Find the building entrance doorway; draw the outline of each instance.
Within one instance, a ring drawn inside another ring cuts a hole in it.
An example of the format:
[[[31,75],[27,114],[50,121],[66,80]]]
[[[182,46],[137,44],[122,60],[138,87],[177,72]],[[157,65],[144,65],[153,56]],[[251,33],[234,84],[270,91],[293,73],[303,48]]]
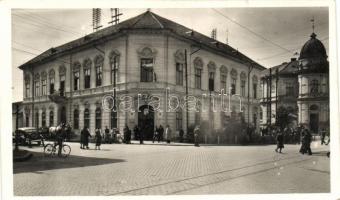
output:
[[[146,105],[144,105],[139,108],[138,117],[138,126],[140,130],[140,134],[144,134],[143,135],[144,140],[152,140],[154,132],[154,110],[152,106]]]
[[[66,118],[67,120],[66,115],[66,107],[64,106],[62,106],[59,111],[60,111],[59,114],[60,112],[59,119],[60,123],[66,123]]]
[[[314,113],[310,114],[310,131],[313,133],[318,133],[319,123],[319,115],[317,113]]]

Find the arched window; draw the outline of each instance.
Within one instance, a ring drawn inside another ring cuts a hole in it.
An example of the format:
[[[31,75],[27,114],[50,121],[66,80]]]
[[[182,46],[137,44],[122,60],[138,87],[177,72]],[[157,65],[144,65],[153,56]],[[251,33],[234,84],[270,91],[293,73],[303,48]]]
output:
[[[50,110],[49,115],[49,126],[53,126],[54,124],[54,114],[53,110]]]
[[[94,60],[96,72],[96,87],[101,86],[102,86],[103,72],[102,74],[103,70],[103,65],[104,59],[103,57],[99,55],[100,56],[96,56],[95,60]]]
[[[84,111],[84,127],[89,128],[90,126],[90,113],[88,108],[87,107]]]
[[[46,113],[44,110],[42,113],[42,127],[46,127]]]
[[[154,59],[156,52],[155,50],[148,47],[146,47],[139,50],[138,49],[138,53],[140,58],[140,69],[141,75],[140,73],[141,82],[152,82],[157,79],[154,76]]]
[[[35,96],[40,96],[40,75],[38,74],[36,74],[34,79],[35,87]]]
[[[63,65],[59,67],[59,72],[60,82],[59,93],[60,91],[60,96],[64,96],[65,89],[66,73],[66,69],[64,65]]]
[[[30,78],[27,74],[25,77],[25,97],[30,97]]]
[[[246,79],[247,77],[245,72],[241,72],[240,76],[241,84],[240,90],[241,92],[241,96],[245,97],[246,95],[246,89],[245,91],[246,85]]]
[[[38,128],[39,128],[39,114],[37,111],[35,114],[35,127]]]
[[[49,72],[49,93],[52,94],[55,92],[55,72],[52,68]]]
[[[319,91],[319,84],[318,80],[315,80],[315,79],[311,81],[310,89],[310,93],[313,94],[317,94]]]
[[[208,85],[209,91],[214,91],[214,87],[215,77],[216,66],[214,62],[210,61],[208,64],[209,80]]]
[[[181,85],[182,87],[183,83],[183,77],[184,73],[183,72],[184,70],[185,56],[182,50],[177,50],[175,54],[176,71],[176,85]]]
[[[79,129],[79,110],[77,109],[75,109],[73,115],[73,128],[75,129]]]
[[[95,128],[97,129],[101,129],[101,123],[102,119],[101,114],[101,110],[100,108],[96,108],[95,113]]]
[[[83,64],[84,74],[84,88],[87,89],[91,87],[90,83],[91,79],[91,69],[92,61],[88,58],[86,59],[85,59]]]
[[[223,88],[224,92],[228,92],[227,89],[227,75],[228,71],[227,67],[222,65],[220,68],[220,87],[221,91]]]
[[[182,110],[183,109],[178,109],[176,112],[176,130],[181,130],[183,127],[182,111]]]
[[[80,83],[79,78],[80,80],[80,66],[81,66],[79,62],[75,62],[73,65],[73,87],[74,91],[76,91],[80,89]]]
[[[111,130],[113,128],[117,128],[117,120],[118,122],[117,118],[118,120],[117,116],[117,112],[114,112],[112,109],[110,116],[111,114]]]
[[[257,97],[257,91],[258,79],[256,75],[254,75],[252,79],[253,85],[253,98],[256,99]]]
[[[44,70],[44,73],[43,71],[41,75],[42,81],[42,95],[46,95],[47,93],[47,74]]]
[[[195,78],[195,88],[199,89],[203,88],[201,87],[202,85],[202,77],[203,63],[202,59],[198,57],[196,57],[194,61]]]
[[[109,57],[110,61],[111,71],[111,84],[114,84],[115,80],[117,84],[118,81],[119,79],[119,66],[120,58],[120,54],[119,52],[114,50],[114,51],[111,52]]]
[[[237,84],[236,86],[237,76],[237,71],[234,69],[232,69],[230,73],[231,77],[231,92],[232,96],[234,94],[236,94],[236,90],[237,86],[236,88]]]

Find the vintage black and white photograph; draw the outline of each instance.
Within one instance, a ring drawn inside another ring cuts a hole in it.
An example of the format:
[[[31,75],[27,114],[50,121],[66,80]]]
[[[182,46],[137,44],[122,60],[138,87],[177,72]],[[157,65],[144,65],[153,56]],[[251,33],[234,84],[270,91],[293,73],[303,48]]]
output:
[[[258,194],[327,193],[331,193],[330,160],[330,67],[329,56],[330,33],[329,7],[217,7],[213,8],[138,8],[24,9],[15,8],[11,9],[12,59],[12,102],[13,188],[14,196],[96,196]]]

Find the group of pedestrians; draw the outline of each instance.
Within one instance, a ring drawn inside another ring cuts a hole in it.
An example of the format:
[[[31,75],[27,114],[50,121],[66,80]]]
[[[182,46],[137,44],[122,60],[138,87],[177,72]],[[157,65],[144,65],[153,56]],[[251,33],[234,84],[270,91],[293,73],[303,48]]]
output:
[[[312,139],[312,135],[308,129],[303,126],[300,126],[297,133],[295,133],[299,135],[299,140],[298,144],[300,144],[301,141],[301,146],[299,151],[301,154],[305,154],[312,155],[311,145]],[[281,153],[282,153],[282,149],[284,148],[285,136],[291,136],[290,132],[286,131],[288,129],[286,129],[283,131],[277,130],[276,133],[276,138],[277,146],[275,150],[276,152]],[[325,142],[324,140],[325,134],[321,133],[321,144],[324,144]]]

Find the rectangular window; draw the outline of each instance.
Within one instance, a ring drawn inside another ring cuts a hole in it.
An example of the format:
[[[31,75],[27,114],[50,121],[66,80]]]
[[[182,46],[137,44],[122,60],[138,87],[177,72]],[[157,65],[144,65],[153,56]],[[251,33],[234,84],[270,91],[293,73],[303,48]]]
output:
[[[176,130],[178,130],[182,129],[182,111],[177,111],[176,114]]]
[[[232,78],[231,89],[231,93],[232,95],[236,94],[236,79],[234,78]]]
[[[39,93],[40,89],[40,83],[41,82],[37,81],[35,83],[35,96],[39,96],[40,95],[40,91]]]
[[[46,80],[42,80],[42,95],[46,95],[47,93],[47,80],[45,79]]]
[[[153,82],[153,59],[147,58],[149,59],[141,59],[141,82]]]
[[[241,96],[245,97],[245,86],[246,82],[247,81],[243,80],[241,82]]]
[[[74,89],[75,91],[79,90],[80,86],[79,83],[79,79],[80,73],[81,72],[78,71],[74,72]]]
[[[54,82],[55,82],[54,78],[50,78],[50,94],[53,94],[55,89],[54,88]]]
[[[183,85],[183,64],[181,63],[176,63],[176,84],[179,85]]]
[[[84,69],[84,75],[85,75],[84,79],[85,83],[84,84],[84,88],[86,89],[90,88],[90,78],[91,74],[90,73],[90,69],[88,68],[89,69]]]
[[[214,91],[214,79],[215,73],[213,72],[209,72],[209,91]]]
[[[293,83],[286,83],[286,96],[294,96],[294,88],[292,84]]]
[[[198,68],[196,68],[195,71],[195,88],[200,89],[201,89],[201,76],[202,70]]]
[[[257,85],[255,82],[253,85],[253,96],[255,100],[257,97]]]
[[[27,83],[25,85],[25,96],[28,97],[29,97],[30,91],[30,85],[31,84]]]
[[[224,90],[226,92],[227,92],[226,89],[227,89],[226,85],[227,81],[227,76],[225,75],[221,75],[221,82],[220,80],[221,85],[220,88]]]

